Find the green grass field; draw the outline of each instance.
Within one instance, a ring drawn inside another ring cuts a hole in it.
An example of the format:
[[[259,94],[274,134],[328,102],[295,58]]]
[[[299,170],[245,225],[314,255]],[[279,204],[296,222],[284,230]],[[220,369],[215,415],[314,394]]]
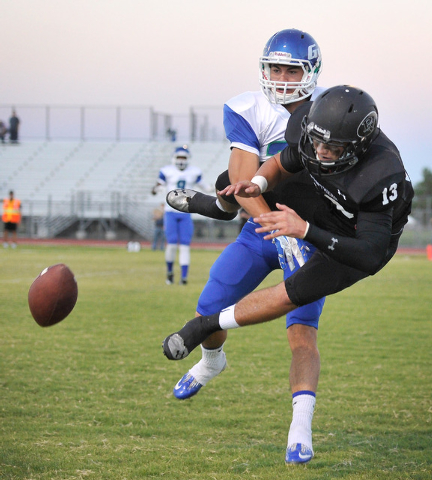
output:
[[[421,256],[396,256],[382,272],[327,300],[320,326],[319,343],[322,359],[322,370],[313,427],[315,458],[306,466],[285,467],[284,458],[291,413],[291,398],[288,382],[290,356],[283,320],[232,331],[225,348],[229,364],[225,372],[207,385],[196,398],[182,402],[171,396],[174,384],[201,355],[197,350],[182,362],[169,362],[162,354],[161,341],[194,315],[197,298],[207,278],[208,271],[219,251],[193,250],[189,286],[165,286],[164,253],[145,250],[135,254],[116,248],[20,246],[17,250],[0,250],[1,273],[0,280],[0,479],[50,480],[93,479],[131,480],[147,478],[224,480],[229,479],[432,479],[432,327],[432,263]],[[40,328],[30,316],[26,297],[31,282],[44,267],[60,262],[68,264],[76,275],[79,287],[78,303],[69,318],[51,328]],[[281,280],[281,272],[275,272],[265,283],[271,285]]]

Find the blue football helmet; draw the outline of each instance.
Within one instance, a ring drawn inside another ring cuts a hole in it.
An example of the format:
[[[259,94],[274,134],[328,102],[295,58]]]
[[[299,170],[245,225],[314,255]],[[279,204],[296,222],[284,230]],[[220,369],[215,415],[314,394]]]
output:
[[[188,166],[188,162],[191,156],[190,152],[189,151],[187,145],[183,145],[182,147],[179,147],[175,149],[172,159],[173,164],[180,170],[185,170]]]
[[[316,41],[308,33],[295,29],[288,29],[277,32],[269,39],[259,60],[259,79],[262,91],[271,103],[280,104],[284,105],[304,99],[312,94],[316,86],[318,77],[322,70],[322,59],[320,49]],[[271,66],[275,64],[297,66],[303,68],[303,75],[300,82],[276,82],[270,80]],[[283,88],[283,92],[279,91]]]

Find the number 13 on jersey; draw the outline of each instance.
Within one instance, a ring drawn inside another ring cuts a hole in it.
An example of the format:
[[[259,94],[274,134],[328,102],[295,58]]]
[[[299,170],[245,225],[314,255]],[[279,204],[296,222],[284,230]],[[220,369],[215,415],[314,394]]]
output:
[[[389,188],[385,187],[382,193],[383,195],[383,200],[381,204],[386,205],[396,200],[398,195],[397,188],[397,184],[393,183]]]

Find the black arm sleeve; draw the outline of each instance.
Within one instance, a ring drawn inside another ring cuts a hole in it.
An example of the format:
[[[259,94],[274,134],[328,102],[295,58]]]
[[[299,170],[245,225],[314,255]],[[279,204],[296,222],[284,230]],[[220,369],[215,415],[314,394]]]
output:
[[[342,236],[329,232],[311,224],[305,239],[310,242],[330,257],[339,262],[372,275],[376,273],[382,266],[385,260],[388,247],[391,239],[392,217],[392,209],[382,212],[359,212],[357,220],[356,234],[354,238]]]
[[[304,169],[302,164],[301,164],[297,148],[297,146],[288,146],[280,153],[280,158],[281,166],[287,171],[291,173],[296,173]]]

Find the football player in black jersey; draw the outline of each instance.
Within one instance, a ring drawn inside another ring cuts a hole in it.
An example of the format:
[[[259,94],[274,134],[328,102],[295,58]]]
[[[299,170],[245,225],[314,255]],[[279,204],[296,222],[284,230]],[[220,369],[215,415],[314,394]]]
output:
[[[222,190],[220,194],[254,197],[272,189],[287,178],[302,170],[308,172],[317,190],[316,198],[308,199],[298,213],[283,204],[283,194],[279,196],[278,210],[261,215],[253,221],[265,225],[255,231],[268,233],[264,239],[270,240],[280,235],[306,239],[318,248],[310,260],[284,282],[249,294],[236,304],[214,315],[198,317],[190,321],[179,331],[167,337],[163,344],[164,353],[171,361],[184,358],[211,334],[217,331],[266,322],[280,317],[300,306],[340,291],[383,268],[396,252],[398,242],[411,209],[411,203],[414,193],[396,146],[388,139],[378,126],[378,111],[373,98],[361,89],[343,85],[326,90],[312,103],[305,104],[290,117],[286,133],[287,148],[263,164],[251,181],[241,181]]]

